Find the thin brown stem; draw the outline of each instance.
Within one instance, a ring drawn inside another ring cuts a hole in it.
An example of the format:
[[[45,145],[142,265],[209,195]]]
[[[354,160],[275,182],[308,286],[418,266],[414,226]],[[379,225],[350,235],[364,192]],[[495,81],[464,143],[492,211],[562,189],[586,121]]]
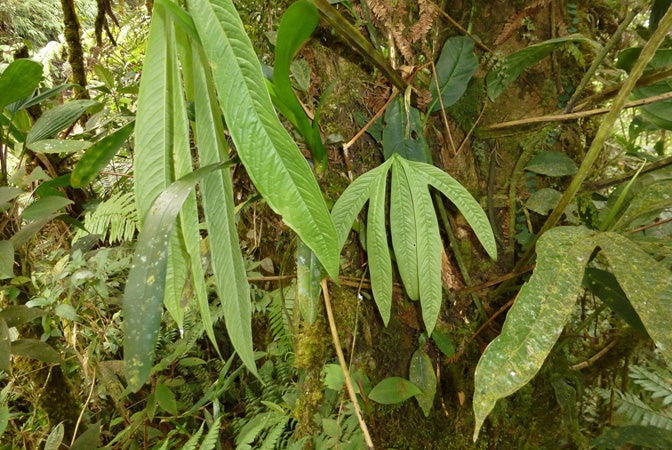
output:
[[[355,392],[339,339],[338,332],[336,326],[330,301],[326,277],[321,282],[327,316],[335,348],[344,377],[347,390],[354,409],[368,449],[375,449],[366,424],[363,418],[362,412]]]

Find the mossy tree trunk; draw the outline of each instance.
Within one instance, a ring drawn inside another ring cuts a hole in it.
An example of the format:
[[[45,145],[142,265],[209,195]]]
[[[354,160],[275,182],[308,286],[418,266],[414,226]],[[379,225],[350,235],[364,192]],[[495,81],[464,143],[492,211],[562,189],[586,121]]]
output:
[[[71,67],[73,83],[80,85],[82,88],[77,90],[75,95],[77,99],[89,98],[86,88],[87,83],[83,51],[80,36],[80,24],[76,12],[74,0],[61,0],[61,4],[64,18],[64,33],[66,42],[68,46],[68,61]]]

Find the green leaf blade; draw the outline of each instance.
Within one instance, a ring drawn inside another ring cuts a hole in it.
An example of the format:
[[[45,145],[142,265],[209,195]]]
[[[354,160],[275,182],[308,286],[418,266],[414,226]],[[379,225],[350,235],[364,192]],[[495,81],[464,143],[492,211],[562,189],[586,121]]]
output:
[[[437,381],[432,362],[428,355],[423,350],[419,349],[412,355],[409,372],[409,380],[420,389],[421,393],[414,395],[426,418],[429,417],[432,408],[437,387]]]
[[[407,294],[411,300],[418,300],[419,296],[417,247],[416,242],[417,231],[412,197],[406,173],[399,164],[392,164],[392,172],[390,210],[390,233],[400,276]]]
[[[474,42],[470,37],[465,36],[451,37],[446,41],[443,47],[439,58],[436,64],[436,72],[442,104],[446,108],[453,105],[464,93],[470,80],[478,68],[478,59],[473,52]],[[430,90],[434,99],[438,99],[436,86],[436,82],[432,80]],[[431,112],[437,111],[441,108],[441,104],[437,101],[433,107]]]
[[[398,377],[389,377],[384,379],[375,386],[368,395],[369,399],[381,404],[395,404],[400,403],[416,395],[421,393],[420,389],[408,380]]]
[[[389,323],[392,300],[392,267],[387,238],[385,215],[386,177],[382,176],[377,178],[375,183],[371,187],[371,193],[368,216],[367,237],[367,248],[373,296],[385,326]]]
[[[123,144],[130,136],[134,128],[135,121],[131,121],[110,135],[97,142],[94,146],[88,149],[76,165],[71,175],[71,186],[75,188],[81,188],[92,182],[96,175],[111,161]]]
[[[42,76],[42,64],[28,59],[17,59],[7,66],[0,77],[0,112],[5,106],[25,98],[31,96],[40,83]]]
[[[35,123],[26,137],[26,145],[30,145],[41,140],[53,138],[58,132],[71,125],[83,114],[94,105],[98,105],[98,102],[91,100],[72,100],[68,102],[54,107],[46,111]]]
[[[508,314],[500,336],[490,343],[479,360],[475,374],[475,389],[473,405],[476,418],[475,440],[485,419],[493,408],[497,400],[512,394],[530,381],[540,368],[569,318],[580,290],[585,266],[596,245],[590,230],[574,227],[560,227],[550,230],[541,237],[537,244],[537,266],[532,276],[519,292],[518,297]]]
[[[338,236],[325,202],[309,165],[275,115],[258,60],[231,0],[191,0],[189,5],[206,53],[212,63],[215,81],[220,97],[220,103],[238,153],[252,180],[273,210],[282,215],[283,219],[315,253],[331,277],[336,279],[339,267]]]

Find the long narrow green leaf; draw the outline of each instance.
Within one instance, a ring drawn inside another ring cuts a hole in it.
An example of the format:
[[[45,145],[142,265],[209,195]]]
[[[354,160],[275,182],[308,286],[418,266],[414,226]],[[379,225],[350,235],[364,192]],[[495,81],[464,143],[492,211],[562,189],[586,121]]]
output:
[[[145,224],[138,239],[138,243],[124,293],[123,309],[125,334],[124,353],[126,375],[130,387],[134,392],[141,388],[150,372],[154,355],[154,348],[160,326],[170,238],[176,218],[184,202],[198,181],[204,176],[222,167],[220,163],[199,169],[174,182],[160,194],[147,214]]]
[[[625,237],[615,233],[603,233],[597,239],[598,244],[602,249],[612,271],[643,323],[646,329],[663,356],[669,367],[672,367],[672,336],[669,331],[672,323],[672,274],[667,267],[663,266],[640,249],[636,244]]]
[[[406,292],[410,299],[419,300],[418,271],[418,263],[416,245],[417,232],[414,212],[413,201],[405,171],[399,164],[392,164],[392,172],[390,210],[390,230],[397,266]]]
[[[314,4],[306,1],[296,1],[289,6],[283,15],[278,29],[275,54],[275,63],[273,73],[273,79],[274,91],[277,96],[277,100],[283,104],[282,112],[306,140],[313,156],[316,167],[319,173],[326,167],[327,155],[321,141],[319,130],[315,132],[308,117],[292,89],[289,75],[291,62],[297,52],[314,31],[319,22],[319,16],[317,8]]]
[[[35,123],[26,136],[26,145],[30,146],[30,144],[41,140],[53,138],[58,132],[71,125],[84,113],[93,106],[99,103],[92,100],[71,100],[71,101],[47,110]]]
[[[387,176],[392,160],[388,160],[376,168],[365,173],[352,182],[339,198],[332,208],[332,217],[338,233],[338,248],[342,248],[357,216],[364,205],[371,195],[371,190],[378,178]]]
[[[371,194],[370,198],[367,225],[367,248],[372,289],[374,298],[385,325],[389,322],[391,312],[392,294],[392,269],[387,236],[385,214],[385,205],[387,176],[379,176],[371,186]]]
[[[537,244],[537,266],[530,280],[522,287],[515,302],[509,312],[500,336],[490,343],[481,357],[476,368],[473,406],[476,418],[475,440],[485,419],[492,410],[497,400],[512,394],[529,382],[538,371],[557,340],[570,315],[580,291],[585,266],[596,245],[592,231],[577,227],[559,227],[550,230],[541,237]]]
[[[95,177],[112,159],[133,131],[135,121],[131,121],[110,135],[102,139],[86,151],[75,167],[70,177],[71,186],[75,188],[81,188],[92,182]]]
[[[241,359],[250,371],[257,374],[252,345],[251,311],[249,287],[235,224],[233,206],[233,188],[229,170],[214,172],[204,178],[201,188],[206,225],[208,230],[213,270],[218,294],[223,306],[227,331],[233,345]],[[210,88],[214,84],[200,47],[194,46],[192,53],[194,60],[194,87],[196,124],[196,137],[199,157],[201,164],[211,164],[226,158],[227,152],[223,126],[214,91]]]
[[[282,215],[283,219],[315,253],[332,278],[337,278],[339,266],[338,236],[324,200],[309,165],[275,115],[258,60],[240,19],[231,0],[190,0],[189,6],[197,29],[207,55],[211,62],[221,105],[230,133],[240,157],[254,183],[273,210]]]
[[[645,188],[642,192],[638,192],[625,211],[614,225],[614,230],[627,230],[631,224],[641,217],[647,214],[663,210],[672,206],[672,180],[661,180]]]
[[[517,79],[520,74],[526,69],[552,53],[556,49],[562,48],[568,42],[584,42],[593,46],[597,45],[595,42],[579,34],[574,34],[549,40],[527,47],[508,56],[502,61],[502,68],[494,68],[487,74],[486,78],[488,97],[493,101],[502,93],[505,87]]]
[[[434,166],[410,161],[405,163],[419,173],[422,173],[425,181],[443,193],[460,211],[473,229],[477,237],[492,259],[497,259],[497,250],[493,232],[490,224],[484,211],[478,203],[462,185],[449,175],[440,169]]]
[[[156,3],[146,47],[146,54],[138,99],[135,140],[135,167],[137,171],[134,180],[134,185],[139,218],[142,224],[151,206],[160,193],[173,180],[170,165],[172,154],[172,135],[173,125],[171,101],[171,74],[175,69],[175,53],[173,30],[161,6]]]
[[[439,315],[442,302],[441,263],[441,250],[442,246],[439,233],[438,222],[424,173],[415,171],[412,166],[405,165],[404,170],[408,179],[410,191],[412,195],[416,228],[416,254],[418,269],[418,277],[419,293],[422,310],[423,321],[427,330],[427,334],[431,335]],[[396,158],[403,166],[406,161]]]
[[[188,272],[188,257],[182,237],[181,224],[178,222],[171,231],[167,249],[168,253],[166,264],[166,271],[163,296],[163,303],[167,311],[175,321],[179,329],[183,331],[184,313],[184,309],[182,303]]]

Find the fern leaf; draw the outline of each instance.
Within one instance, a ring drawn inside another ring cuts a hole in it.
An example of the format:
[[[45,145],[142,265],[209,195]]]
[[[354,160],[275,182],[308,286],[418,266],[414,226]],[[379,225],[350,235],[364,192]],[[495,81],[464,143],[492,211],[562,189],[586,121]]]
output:
[[[200,446],[200,450],[212,450],[215,446],[219,437],[220,421],[219,416],[210,427],[208,432]]]
[[[203,431],[204,426],[204,422],[203,422],[200,427],[198,431],[192,436],[182,448],[182,450],[195,450],[197,444]]]

